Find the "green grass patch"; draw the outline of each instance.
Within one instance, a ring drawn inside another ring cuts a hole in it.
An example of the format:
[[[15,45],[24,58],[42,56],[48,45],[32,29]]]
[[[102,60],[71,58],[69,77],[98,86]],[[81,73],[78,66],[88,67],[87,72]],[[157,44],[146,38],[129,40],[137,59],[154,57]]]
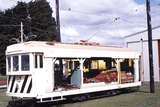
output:
[[[114,96],[101,98],[97,99],[89,100],[87,101],[74,103],[62,104],[57,105],[57,107],[160,107],[160,81],[159,83],[155,83],[155,93],[150,93],[150,90],[149,83],[144,83],[143,86],[140,87],[140,90],[136,91],[137,92],[126,93]],[[6,96],[5,91],[1,91],[0,94],[0,107],[7,107],[7,104],[10,99],[11,101],[11,98]],[[55,107],[54,105],[50,107]],[[28,105],[27,107],[29,107]]]
[[[7,80],[7,76],[0,76],[0,80]]]

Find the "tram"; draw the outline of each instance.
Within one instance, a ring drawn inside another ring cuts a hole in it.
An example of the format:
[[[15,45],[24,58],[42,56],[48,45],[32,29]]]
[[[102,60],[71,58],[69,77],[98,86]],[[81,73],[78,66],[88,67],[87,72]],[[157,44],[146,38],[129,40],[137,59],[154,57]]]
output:
[[[72,96],[105,91],[121,89],[130,88],[141,86],[140,73],[140,53],[127,48],[115,47],[111,47],[89,44],[86,45],[82,44],[69,44],[52,42],[38,41],[28,41],[30,42],[19,43],[8,46],[6,50],[6,61],[7,83],[7,95],[15,98],[26,99],[35,99],[39,103],[61,101],[59,100],[64,100]]]

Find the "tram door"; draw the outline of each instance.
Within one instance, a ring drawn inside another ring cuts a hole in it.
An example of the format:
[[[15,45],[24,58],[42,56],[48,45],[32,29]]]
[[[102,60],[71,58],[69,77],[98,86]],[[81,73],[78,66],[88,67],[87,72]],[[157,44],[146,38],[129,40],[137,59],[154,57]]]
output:
[[[37,93],[38,92],[39,93],[44,91],[44,86],[42,85],[46,83],[45,82],[44,79],[42,79],[44,75],[42,71],[43,71],[43,54],[39,53],[35,53],[34,56],[34,78],[33,79],[35,84],[34,85]]]

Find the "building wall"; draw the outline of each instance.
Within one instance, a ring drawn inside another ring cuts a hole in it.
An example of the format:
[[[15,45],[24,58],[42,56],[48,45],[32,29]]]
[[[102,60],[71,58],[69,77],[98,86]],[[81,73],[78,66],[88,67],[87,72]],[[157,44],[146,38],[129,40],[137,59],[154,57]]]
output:
[[[134,39],[135,41],[129,41],[128,44],[126,41],[126,43],[128,47],[140,52],[144,52],[142,54],[142,60],[143,58],[142,63],[143,70],[142,73],[143,75],[141,77],[143,81],[148,81],[150,80],[149,73],[149,62],[148,47],[148,41],[144,40],[143,43],[141,40],[137,41],[137,39],[135,40],[135,37]],[[155,40],[153,42],[153,59],[154,71],[154,75],[155,81],[160,81],[159,68],[158,49],[158,42],[159,41]]]
[[[150,80],[149,73],[149,62],[148,47],[148,32],[146,32],[148,31],[144,32],[130,36],[129,37],[125,37],[125,40],[126,46],[129,45],[127,46],[137,51],[142,52],[143,49],[143,59],[144,75],[144,81],[148,81]],[[160,64],[159,60],[158,45],[158,40],[160,40],[160,26],[159,28],[153,29],[152,32],[153,49],[153,59],[154,71],[154,75],[155,81],[160,81],[160,71],[159,64]],[[143,42],[142,44],[141,38],[143,41]],[[143,44],[143,48],[142,45]]]

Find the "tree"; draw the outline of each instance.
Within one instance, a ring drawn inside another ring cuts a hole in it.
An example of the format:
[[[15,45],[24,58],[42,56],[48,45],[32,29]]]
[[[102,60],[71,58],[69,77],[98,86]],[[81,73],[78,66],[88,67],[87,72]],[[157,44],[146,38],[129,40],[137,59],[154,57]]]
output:
[[[24,26],[24,33],[27,37],[31,37],[31,35],[38,35],[34,38],[30,38],[29,40],[46,41],[56,41],[56,35],[57,33],[56,28],[56,24],[55,20],[52,16],[52,10],[49,4],[46,0],[38,0],[36,1],[27,3],[23,2],[17,2],[17,5],[14,7],[10,9],[3,11],[5,12],[0,11],[0,52],[1,50],[0,57],[0,72],[4,74],[5,72],[5,51],[7,46],[13,44],[17,42],[12,39],[13,38],[20,38],[20,26],[13,26],[16,25],[20,25],[21,22],[23,22]],[[9,25],[11,26],[6,26]]]
[[[47,40],[49,41],[56,40],[56,35],[57,33],[56,28],[56,24],[55,20],[52,16],[52,10],[49,6],[49,3],[44,0],[40,0],[36,2],[30,2],[29,5],[29,11],[31,18],[31,26],[32,26],[31,28],[32,32],[38,36],[39,37],[35,40]]]

